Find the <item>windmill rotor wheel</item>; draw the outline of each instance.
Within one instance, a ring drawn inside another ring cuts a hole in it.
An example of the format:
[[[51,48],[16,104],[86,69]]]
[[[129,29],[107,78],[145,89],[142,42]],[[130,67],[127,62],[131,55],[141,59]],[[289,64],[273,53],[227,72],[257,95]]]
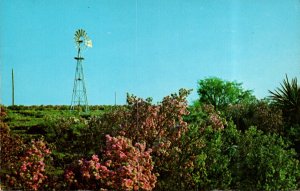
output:
[[[89,41],[89,37],[88,37],[86,32],[84,32],[86,31],[82,29],[78,29],[75,33],[74,39],[75,41],[76,47],[79,48],[83,45],[84,49],[86,47],[86,43],[85,42]]]

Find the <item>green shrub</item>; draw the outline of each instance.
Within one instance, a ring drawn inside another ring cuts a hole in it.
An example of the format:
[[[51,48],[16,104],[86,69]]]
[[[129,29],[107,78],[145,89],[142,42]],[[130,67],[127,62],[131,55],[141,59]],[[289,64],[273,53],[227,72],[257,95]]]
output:
[[[296,154],[294,150],[290,149],[288,144],[279,136],[275,134],[263,134],[263,132],[252,127],[245,132],[244,136],[240,139],[239,146],[238,173],[240,190],[290,190],[297,188],[297,178],[299,178],[299,162],[296,158]]]
[[[86,141],[92,141],[91,139],[87,140],[88,135],[86,134],[86,130],[88,126],[86,120],[81,118],[73,117],[46,117],[43,125],[45,129],[45,140],[51,144],[55,147],[53,152],[57,160],[55,164],[60,164],[63,166],[69,163],[74,160],[84,156],[89,153],[88,149],[89,149],[86,145]],[[63,153],[64,157],[58,157]],[[57,156],[55,155],[57,152]]]
[[[235,168],[235,164],[237,156],[236,148],[240,135],[240,133],[231,122],[225,130],[219,129],[213,129],[212,127],[208,127],[204,129],[202,137],[204,145],[200,153],[195,156],[194,167],[191,173],[192,173],[194,183],[197,189],[203,190],[224,189],[229,189],[234,179]]]
[[[276,133],[284,135],[284,122],[282,112],[281,110],[277,108],[272,106],[264,101],[259,101],[254,103],[248,104],[238,104],[229,106],[224,113],[227,119],[233,120],[239,130],[247,130],[250,126],[255,126],[259,129],[267,133]]]

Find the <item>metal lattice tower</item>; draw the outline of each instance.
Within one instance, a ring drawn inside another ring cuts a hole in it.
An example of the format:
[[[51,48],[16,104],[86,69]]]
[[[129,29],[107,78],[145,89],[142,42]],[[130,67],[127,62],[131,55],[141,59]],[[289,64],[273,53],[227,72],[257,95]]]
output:
[[[87,96],[84,78],[83,67],[82,63],[84,59],[81,54],[82,50],[86,48],[87,47],[92,47],[92,43],[90,39],[88,37],[85,31],[81,29],[80,29],[76,31],[74,39],[75,41],[76,46],[78,50],[77,52],[77,56],[75,57],[76,63],[76,67],[74,83],[72,98],[71,105],[71,110],[79,110],[79,111],[83,110],[86,112],[89,110]]]

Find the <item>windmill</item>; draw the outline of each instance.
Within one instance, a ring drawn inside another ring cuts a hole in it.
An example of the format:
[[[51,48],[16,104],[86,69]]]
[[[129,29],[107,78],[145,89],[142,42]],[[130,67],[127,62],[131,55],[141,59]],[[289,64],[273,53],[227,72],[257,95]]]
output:
[[[88,103],[86,89],[84,79],[83,68],[82,63],[84,59],[81,54],[81,51],[87,48],[88,47],[92,47],[92,42],[87,35],[87,33],[82,29],[80,29],[76,31],[74,38],[77,50],[77,56],[75,57],[76,63],[76,67],[74,83],[72,98],[71,105],[71,110],[84,110],[86,113],[88,110]]]

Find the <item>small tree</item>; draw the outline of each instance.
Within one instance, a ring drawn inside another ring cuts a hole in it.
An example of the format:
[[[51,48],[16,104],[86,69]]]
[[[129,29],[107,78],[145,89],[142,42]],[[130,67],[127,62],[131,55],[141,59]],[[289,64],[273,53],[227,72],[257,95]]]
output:
[[[255,98],[252,94],[252,91],[248,90],[243,90],[242,85],[242,83],[232,82],[223,80],[219,78],[213,77],[209,78],[207,78],[198,82],[198,88],[197,92],[198,92],[200,98],[199,99],[200,103],[209,104],[213,105],[214,106],[216,110],[221,110],[231,104],[245,103],[251,102],[255,100]]]

